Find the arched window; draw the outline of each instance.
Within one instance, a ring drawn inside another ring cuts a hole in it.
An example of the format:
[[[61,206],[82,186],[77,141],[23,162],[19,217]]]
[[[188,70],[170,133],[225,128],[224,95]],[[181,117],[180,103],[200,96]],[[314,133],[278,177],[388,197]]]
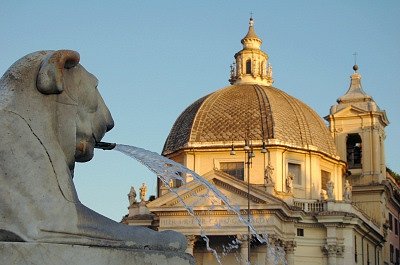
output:
[[[362,166],[362,142],[361,138],[359,134],[349,134],[347,137],[346,143],[347,153],[347,161],[349,168],[361,168]]]
[[[250,59],[246,61],[246,74],[251,74],[251,60]]]

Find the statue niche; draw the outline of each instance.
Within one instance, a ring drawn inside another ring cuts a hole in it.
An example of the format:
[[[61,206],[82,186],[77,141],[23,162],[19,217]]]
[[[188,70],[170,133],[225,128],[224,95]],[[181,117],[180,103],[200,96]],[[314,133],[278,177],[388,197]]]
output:
[[[143,227],[131,227],[113,221],[84,206],[78,198],[73,181],[73,175],[75,162],[85,162],[92,159],[95,145],[114,124],[110,113],[97,89],[98,80],[79,64],[79,55],[76,51],[60,50],[35,52],[20,59],[9,68],[0,80],[0,241],[50,243],[131,248],[136,249],[165,250],[184,252],[186,245],[186,239],[182,234],[172,231],[157,232]]]

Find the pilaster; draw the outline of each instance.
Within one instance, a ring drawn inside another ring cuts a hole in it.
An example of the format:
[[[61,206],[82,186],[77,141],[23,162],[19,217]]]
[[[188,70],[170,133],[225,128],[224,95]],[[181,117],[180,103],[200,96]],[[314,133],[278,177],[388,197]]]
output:
[[[194,246],[197,240],[198,240],[198,236],[194,235],[188,235],[186,236],[187,240],[187,247],[185,252],[193,256]]]
[[[245,234],[241,234],[237,235],[237,238],[240,242],[240,251],[241,261],[241,265],[249,265],[248,261],[249,257],[248,255],[249,253],[249,236]]]

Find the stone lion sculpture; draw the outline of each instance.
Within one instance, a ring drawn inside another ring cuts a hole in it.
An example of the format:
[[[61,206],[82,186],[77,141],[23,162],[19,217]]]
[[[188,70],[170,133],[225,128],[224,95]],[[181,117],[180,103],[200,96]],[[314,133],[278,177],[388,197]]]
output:
[[[43,242],[53,243],[140,248],[159,250],[185,251],[186,239],[182,234],[171,231],[157,232],[143,227],[131,227],[113,221],[84,206],[78,198],[73,181],[74,162],[87,162],[93,157],[95,143],[101,140],[105,133],[114,126],[112,117],[97,89],[97,79],[79,64],[80,55],[74,51],[60,50],[35,52],[20,59],[9,68],[0,80],[0,241]]]

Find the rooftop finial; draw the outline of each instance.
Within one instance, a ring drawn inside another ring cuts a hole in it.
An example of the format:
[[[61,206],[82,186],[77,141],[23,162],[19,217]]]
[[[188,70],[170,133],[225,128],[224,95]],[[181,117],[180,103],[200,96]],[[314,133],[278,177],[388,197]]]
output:
[[[356,73],[358,69],[357,61],[357,57],[358,53],[356,52],[353,53],[354,59],[354,64],[353,69]]]
[[[254,26],[253,13],[254,12],[250,12],[250,16],[249,25],[250,27]]]

